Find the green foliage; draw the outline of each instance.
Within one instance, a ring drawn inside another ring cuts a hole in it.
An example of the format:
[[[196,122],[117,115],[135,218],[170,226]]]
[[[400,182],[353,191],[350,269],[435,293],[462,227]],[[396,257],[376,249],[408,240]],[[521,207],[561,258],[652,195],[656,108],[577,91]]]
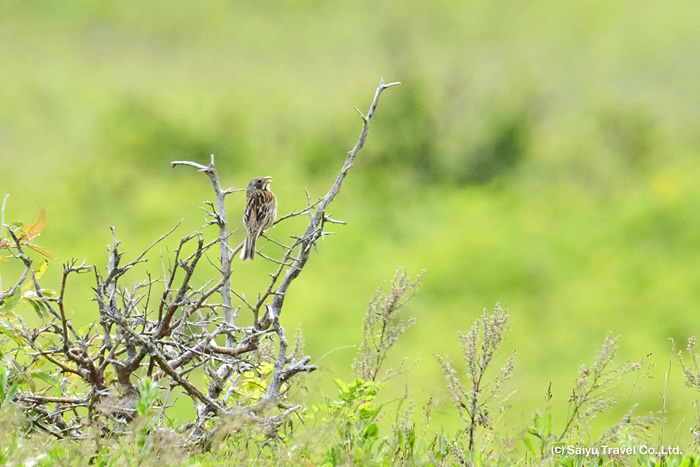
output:
[[[140,418],[139,423],[143,425],[140,429],[136,430],[135,433],[137,452],[137,459],[140,464],[152,450],[154,441],[150,435],[157,425],[159,417],[151,413],[154,409],[154,405],[161,389],[151,378],[145,377],[138,384],[139,399],[136,403],[137,414]]]
[[[12,400],[18,388],[18,383],[14,382],[9,368],[2,366],[0,369],[0,410],[7,408]]]
[[[515,112],[504,116],[494,117],[494,122],[488,125],[487,129],[488,133],[481,137],[482,141],[478,141],[475,146],[458,158],[464,161],[462,166],[457,168],[457,180],[464,183],[485,183],[493,180],[497,177],[505,175],[513,171],[523,163],[528,150],[529,128],[529,122],[526,113]]]
[[[533,444],[533,438],[528,437],[522,438],[530,454],[536,458],[545,458],[545,448],[549,446],[558,448],[564,445],[562,442],[550,443],[550,437],[552,434],[552,414],[547,411],[543,417],[538,411],[533,416],[533,423],[527,429],[527,433],[533,436],[537,444]]]
[[[161,388],[149,377],[146,377],[138,382],[138,390],[140,397],[136,404],[136,406],[139,416],[146,417],[148,413],[153,407]]]
[[[339,401],[328,402],[327,411],[330,418],[338,421],[337,440],[327,452],[324,463],[335,466],[350,463],[356,465],[364,465],[380,463],[385,455],[385,442],[379,439],[379,429],[377,423],[377,418],[382,410],[382,406],[376,404],[375,399],[380,385],[374,382],[357,379],[352,383],[348,384],[336,379],[335,383],[339,389]]]

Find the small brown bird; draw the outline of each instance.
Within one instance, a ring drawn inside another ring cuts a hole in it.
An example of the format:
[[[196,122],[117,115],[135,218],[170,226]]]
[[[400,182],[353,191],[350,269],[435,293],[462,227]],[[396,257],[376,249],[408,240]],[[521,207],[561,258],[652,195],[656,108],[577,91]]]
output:
[[[271,181],[271,177],[259,177],[251,180],[246,191],[246,203],[243,218],[244,225],[247,230],[247,236],[242,249],[240,257],[243,260],[249,259],[253,260],[255,253],[255,243],[260,234],[274,223],[277,215],[277,202],[275,197],[269,188]]]

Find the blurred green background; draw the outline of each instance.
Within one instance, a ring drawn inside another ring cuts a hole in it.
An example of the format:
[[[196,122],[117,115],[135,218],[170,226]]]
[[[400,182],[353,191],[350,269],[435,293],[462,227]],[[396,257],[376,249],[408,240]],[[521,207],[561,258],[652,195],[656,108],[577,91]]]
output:
[[[10,193],[6,221],[32,221],[43,206],[48,222],[39,243],[61,262],[76,258],[104,267],[111,226],[115,225],[124,249],[135,255],[183,218],[180,237],[203,226],[201,202],[212,197],[208,179],[190,168],[170,169],[169,161],[186,159],[206,163],[213,152],[224,187],[244,187],[253,176],[272,175],[281,215],[305,206],[305,186],[314,198],[326,193],[362,125],[352,106],[366,111],[380,78],[404,83],[384,93],[365,147],[330,212],[349,223],[324,240],[288,296],[282,320],[289,331],[301,326],[309,353],[322,368],[306,380],[312,400],[334,392],[333,378],[348,379],[369,296],[402,265],[413,276],[426,269],[423,285],[405,313],[419,319],[392,354],[394,364],[404,356],[420,360],[411,373],[389,385],[389,399],[402,395],[404,383],[419,405],[433,395],[441,401],[432,425],[453,430],[459,426],[433,353],[461,357],[456,330],[467,330],[483,309],[500,302],[511,312],[512,328],[503,353],[518,350],[510,409],[500,424],[522,431],[552,382],[556,423],[563,423],[567,399],[580,364],[590,363],[608,332],[621,335],[619,360],[647,358],[645,375],[621,388],[619,410],[600,419],[600,430],[612,424],[637,401],[637,415],[661,409],[673,338],[679,350],[690,335],[699,334],[700,270],[700,131],[698,2],[592,1],[276,2],[35,1],[5,0],[0,8],[0,194]],[[665,442],[689,443],[693,393],[684,386],[677,360],[670,371]],[[258,293],[273,265],[235,262],[234,284],[250,297]],[[96,307],[89,301],[92,278],[77,278],[68,298],[76,321],[96,320]],[[282,241],[306,227],[302,217],[273,228],[270,235]],[[228,213],[234,227],[240,227],[243,195],[228,197]],[[141,270],[162,271],[157,260]],[[279,248],[268,243],[264,251],[279,255]],[[3,268],[3,287],[9,282],[9,271]],[[161,247],[174,248],[178,235]]]

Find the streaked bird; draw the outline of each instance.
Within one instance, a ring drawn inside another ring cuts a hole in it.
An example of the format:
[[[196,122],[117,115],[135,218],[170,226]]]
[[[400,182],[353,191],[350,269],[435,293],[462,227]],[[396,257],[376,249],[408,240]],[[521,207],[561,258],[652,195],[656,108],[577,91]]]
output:
[[[271,226],[275,221],[277,213],[277,202],[275,196],[270,190],[271,177],[258,177],[251,180],[246,191],[246,203],[243,218],[243,223],[247,230],[247,236],[241,252],[240,258],[245,261],[247,259],[254,260],[256,240],[263,231]]]

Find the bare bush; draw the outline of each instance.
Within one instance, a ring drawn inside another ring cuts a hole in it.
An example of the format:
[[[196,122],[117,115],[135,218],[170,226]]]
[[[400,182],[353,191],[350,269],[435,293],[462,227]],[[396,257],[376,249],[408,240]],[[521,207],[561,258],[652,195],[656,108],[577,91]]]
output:
[[[27,248],[46,254],[33,242],[43,226],[43,220],[28,226],[5,226],[10,237],[1,239],[0,247],[23,266],[17,280],[6,290],[0,289],[0,309],[6,314],[0,326],[2,350],[10,366],[2,371],[2,404],[17,406],[29,416],[32,426],[57,438],[87,439],[89,433],[120,434],[133,433],[133,420],[154,407],[160,414],[149,427],[152,431],[163,427],[175,393],[186,394],[196,409],[197,417],[181,430],[188,443],[208,443],[234,419],[257,426],[274,439],[278,429],[300,406],[285,401],[292,379],[299,373],[317,370],[298,348],[289,353],[287,336],[280,320],[287,294],[307,264],[318,239],[324,237],[326,224],[338,222],[328,216],[327,209],[339,192],[359,150],[363,147],[381,92],[394,84],[381,81],[367,115],[360,113],[363,123],[361,133],[326,195],[277,220],[281,223],[295,216],[309,216],[308,227],[285,246],[282,258],[266,258],[275,269],[266,288],[251,301],[231,285],[232,260],[242,246],[232,247],[224,203],[226,196],[240,190],[222,189],[212,156],[208,166],[189,161],[174,161],[172,165],[196,168],[210,178],[216,202],[207,203],[208,223],[218,227],[218,236],[208,241],[202,232],[183,237],[168,258],[162,277],[154,278],[140,270],[149,251],[173,233],[174,228],[132,259],[126,261],[114,227],[106,271],[73,261],[64,266],[60,288],[55,292],[40,285],[42,266],[36,268]],[[66,291],[72,274],[94,274],[95,323],[77,330],[65,310]],[[39,326],[27,325],[21,315],[12,310],[19,303],[31,304],[39,315]],[[205,264],[218,247],[219,262],[215,277],[202,277]],[[241,326],[237,318],[241,312],[250,313],[253,325]]]

